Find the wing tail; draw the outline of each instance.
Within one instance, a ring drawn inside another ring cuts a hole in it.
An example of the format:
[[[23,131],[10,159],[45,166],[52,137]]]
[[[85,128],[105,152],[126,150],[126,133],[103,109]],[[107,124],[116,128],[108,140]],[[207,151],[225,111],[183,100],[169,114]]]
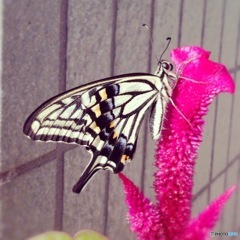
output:
[[[98,168],[94,167],[92,163],[94,163],[94,162],[92,159],[91,161],[87,167],[84,171],[81,176],[77,182],[73,187],[72,191],[75,193],[79,193],[78,194],[84,189],[86,185],[89,181],[100,169],[101,168]]]

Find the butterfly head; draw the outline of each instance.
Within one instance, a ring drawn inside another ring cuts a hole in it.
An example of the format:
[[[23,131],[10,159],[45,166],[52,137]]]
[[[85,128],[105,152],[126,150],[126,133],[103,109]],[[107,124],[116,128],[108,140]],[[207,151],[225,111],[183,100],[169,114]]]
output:
[[[156,73],[155,71],[155,75],[159,76],[162,79],[164,79],[164,77],[167,77],[167,80],[171,87],[174,88],[176,84],[178,79],[176,75],[173,71],[173,64],[166,60],[160,60],[158,63],[158,67]]]
[[[169,62],[166,60],[160,60],[158,63],[158,67],[156,72],[155,74],[159,76],[161,76],[164,74],[170,75],[168,74],[172,73],[173,68],[173,64]]]
[[[159,63],[159,67],[163,69],[161,70],[166,73],[168,73],[168,72],[173,70],[173,64],[165,60],[161,60]]]

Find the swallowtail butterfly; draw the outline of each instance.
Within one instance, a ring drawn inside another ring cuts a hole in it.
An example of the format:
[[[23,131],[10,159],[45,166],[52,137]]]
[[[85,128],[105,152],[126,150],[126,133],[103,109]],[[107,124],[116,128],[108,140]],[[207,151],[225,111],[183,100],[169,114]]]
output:
[[[81,86],[60,94],[48,100],[39,107],[29,116],[24,125],[23,132],[29,137],[34,140],[73,143],[85,146],[87,150],[91,153],[91,160],[79,180],[73,188],[73,192],[80,193],[83,188],[94,174],[99,170],[111,170],[115,173],[122,171],[126,163],[132,160],[136,148],[139,129],[143,118],[150,108],[150,129],[153,139],[159,139],[163,120],[168,101],[171,100],[172,91],[176,84],[178,78],[172,71],[174,65],[164,60],[160,60],[155,74],[135,73],[117,76],[96,81]]]

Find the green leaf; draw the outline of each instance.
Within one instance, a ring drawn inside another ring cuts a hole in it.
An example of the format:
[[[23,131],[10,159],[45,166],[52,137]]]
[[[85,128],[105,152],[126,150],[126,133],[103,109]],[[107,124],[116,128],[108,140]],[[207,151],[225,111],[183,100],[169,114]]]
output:
[[[101,234],[91,230],[83,230],[79,232],[74,236],[74,240],[109,240],[108,238],[102,235]]]

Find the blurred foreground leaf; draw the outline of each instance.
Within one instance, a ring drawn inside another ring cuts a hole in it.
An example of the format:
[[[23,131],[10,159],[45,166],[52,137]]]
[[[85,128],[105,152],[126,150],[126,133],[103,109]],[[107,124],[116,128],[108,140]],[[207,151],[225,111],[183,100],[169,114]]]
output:
[[[56,231],[48,231],[50,232],[46,232],[42,234],[37,235],[31,238],[28,239],[30,240],[73,240],[73,238],[71,236],[64,232]]]
[[[101,234],[91,230],[83,230],[79,232],[74,236],[74,240],[109,240],[108,238],[102,235]]]
[[[73,237],[64,232],[56,231],[51,231],[41,234],[40,234],[28,239],[29,240],[109,240],[108,238],[102,235],[101,234],[91,230],[83,230],[81,231],[80,231]]]

